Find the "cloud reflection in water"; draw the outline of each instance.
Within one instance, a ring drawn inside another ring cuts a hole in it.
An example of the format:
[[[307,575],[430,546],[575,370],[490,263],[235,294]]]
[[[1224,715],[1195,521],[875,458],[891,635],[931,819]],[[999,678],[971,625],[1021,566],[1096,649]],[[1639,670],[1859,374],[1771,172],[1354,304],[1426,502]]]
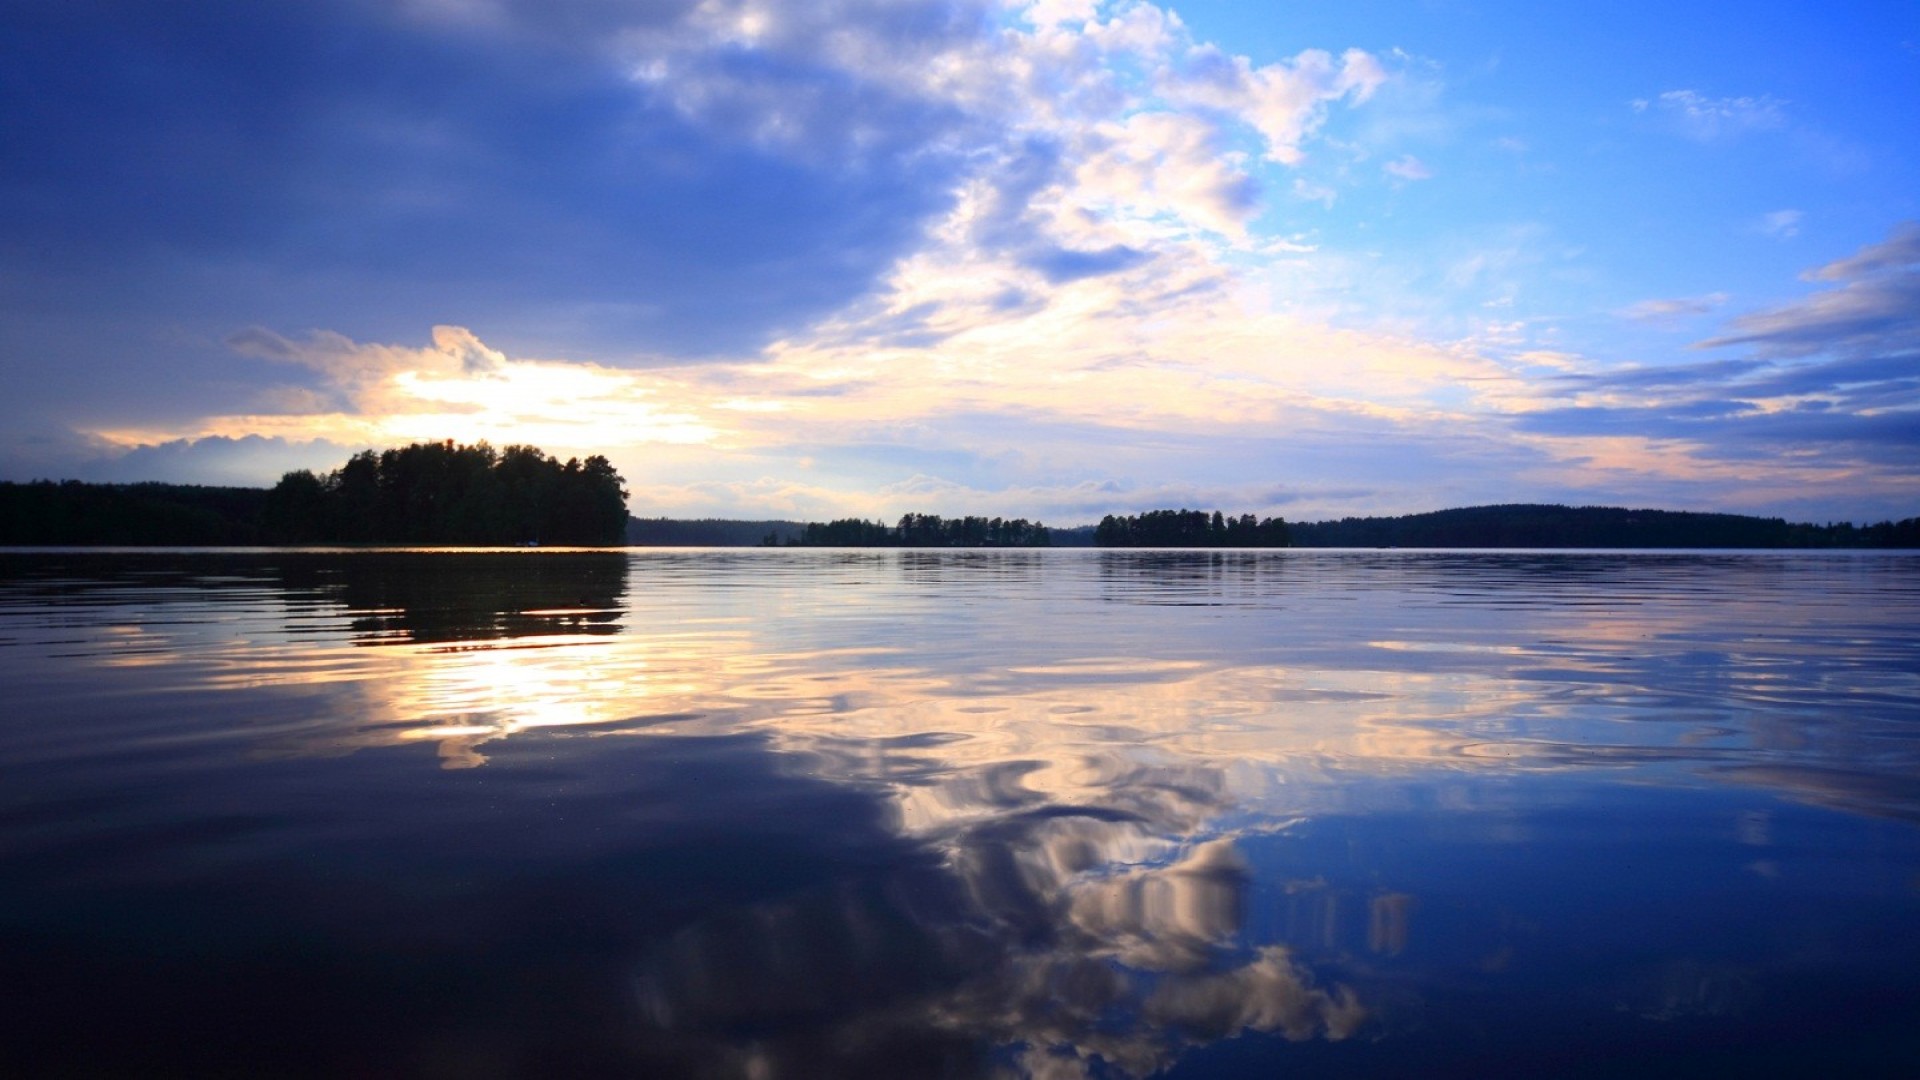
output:
[[[1316,821],[1395,819],[1437,829],[1447,842],[1522,847],[1521,780],[1607,778],[1689,792],[1725,779],[1856,812],[1912,819],[1920,764],[1900,734],[1920,713],[1912,657],[1913,568],[1898,560],[1424,554],[731,553],[207,556],[206,561],[132,576],[81,567],[10,580],[0,609],[57,593],[82,644],[41,647],[67,671],[225,707],[199,717],[260,760],[290,761],[436,744],[441,764],[551,804],[618,813],[620,792],[639,784],[590,772],[653,739],[668,760],[703,740],[727,774],[778,776],[869,812],[820,880],[730,893],[698,853],[748,827],[716,808],[748,799],[731,789],[630,819],[589,815],[544,852],[599,850],[596,830],[679,853],[650,889],[685,881],[724,898],[617,935],[619,969],[649,1057],[720,1074],[801,1075],[863,1067],[967,1073],[979,1045],[999,1046],[998,1065],[1033,1075],[1150,1074],[1191,1049],[1251,1031],[1284,1040],[1341,1040],[1400,1032],[1408,1022],[1403,976],[1443,948],[1421,928],[1450,910],[1434,878],[1330,882],[1297,841]],[[1658,989],[1689,971],[1738,968],[1676,958],[1625,997],[1630,1016],[1723,1015],[1759,993],[1752,973],[1716,979],[1698,1002]],[[1468,935],[1481,973],[1525,965],[1532,945],[1522,929]],[[776,819],[799,797],[771,782],[755,807]],[[832,847],[835,821],[774,822]],[[1752,845],[1749,825],[1728,822],[1726,844]]]

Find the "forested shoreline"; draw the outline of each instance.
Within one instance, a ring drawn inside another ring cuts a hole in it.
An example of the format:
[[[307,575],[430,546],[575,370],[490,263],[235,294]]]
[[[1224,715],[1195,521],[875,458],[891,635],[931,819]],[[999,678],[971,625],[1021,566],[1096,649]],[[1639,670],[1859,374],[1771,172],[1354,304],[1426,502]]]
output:
[[[560,461],[535,448],[437,442],[358,454],[331,473],[290,472],[272,489],[151,483],[101,484],[73,481],[0,482],[0,546],[209,546],[327,544],[948,547],[1125,547],[1268,548],[1282,547],[1771,549],[1920,548],[1920,517],[1874,523],[1789,523],[1784,519],[1700,512],[1526,504],[1470,507],[1407,515],[1308,522],[1182,509],[1107,516],[1097,525],[1054,528],[1022,518],[906,514],[893,524],[856,518],[828,521],[632,518],[626,513],[624,482],[605,457]]]
[[[841,519],[825,523],[807,523],[798,537],[784,541],[789,546],[899,547],[1052,547],[1051,529],[1029,520],[977,517],[944,518],[940,515],[907,513],[894,525],[855,518]],[[762,542],[772,544],[772,536]]]

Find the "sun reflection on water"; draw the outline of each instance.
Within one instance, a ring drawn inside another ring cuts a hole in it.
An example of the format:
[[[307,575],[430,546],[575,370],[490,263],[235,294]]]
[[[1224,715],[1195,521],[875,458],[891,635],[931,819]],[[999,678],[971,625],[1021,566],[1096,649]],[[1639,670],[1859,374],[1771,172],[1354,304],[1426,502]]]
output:
[[[159,580],[104,577],[54,623],[10,628],[12,648],[70,673],[48,693],[111,698],[164,719],[174,699],[257,758],[288,762],[432,746],[444,776],[512,774],[533,750],[557,759],[648,741],[740,742],[779,775],[858,794],[910,859],[842,881],[724,904],[684,919],[626,959],[635,1013],[678,1060],[735,1062],[744,1073],[797,1067],[814,1044],[734,1037],[820,1008],[821,986],[880,988],[836,998],[834,1045],[875,1046],[930,1033],[1001,1047],[1011,1069],[1032,1076],[1150,1075],[1194,1047],[1251,1031],[1294,1042],[1380,1034],[1396,1009],[1367,980],[1423,949],[1424,896],[1393,881],[1333,885],[1307,867],[1256,865],[1319,819],[1500,810],[1516,778],[1602,777],[1677,790],[1732,783],[1855,812],[1920,821],[1920,764],[1904,731],[1920,714],[1913,629],[1883,612],[1917,596],[1907,578],[1863,583],[1883,608],[1870,619],[1830,596],[1786,618],[1772,599],[1681,603],[1644,583],[1612,604],[1568,605],[1535,562],[1497,566],[1480,605],[1454,562],[1416,573],[1381,555],[1362,555],[1367,574],[1301,584],[1302,566],[1283,558],[992,553],[776,553],[267,556],[219,586],[199,564],[179,571],[212,597]],[[1526,826],[1494,812],[1473,821],[1480,842],[1521,846]],[[1502,928],[1475,959],[1487,973],[1512,963],[1518,933]],[[1729,821],[1729,843],[1771,845],[1769,818]],[[1772,850],[1749,873],[1757,880],[1782,873]],[[1767,635],[1729,632],[1766,616]],[[154,746],[182,729],[155,726]]]

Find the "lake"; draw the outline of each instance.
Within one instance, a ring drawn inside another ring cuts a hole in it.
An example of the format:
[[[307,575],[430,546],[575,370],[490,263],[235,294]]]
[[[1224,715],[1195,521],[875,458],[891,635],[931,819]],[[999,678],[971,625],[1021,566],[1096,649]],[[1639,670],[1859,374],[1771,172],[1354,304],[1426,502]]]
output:
[[[7,1075],[968,1077],[1658,1075],[1920,1075],[1920,554],[1720,553],[957,551],[771,549],[574,552],[0,552],[0,981],[0,1067]]]

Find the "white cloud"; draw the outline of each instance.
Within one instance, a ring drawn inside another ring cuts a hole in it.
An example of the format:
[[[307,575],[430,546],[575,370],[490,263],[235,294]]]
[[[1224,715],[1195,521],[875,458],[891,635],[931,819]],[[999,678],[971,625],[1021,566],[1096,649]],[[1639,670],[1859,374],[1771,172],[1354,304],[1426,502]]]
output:
[[[1161,89],[1169,100],[1227,112],[1255,128],[1266,141],[1265,157],[1290,166],[1305,157],[1300,144],[1324,123],[1326,104],[1349,97],[1356,103],[1366,101],[1389,77],[1377,59],[1362,50],[1350,49],[1337,60],[1323,50],[1306,50],[1291,60],[1255,67],[1245,56],[1230,56],[1212,45],[1195,45],[1163,74]]]
[[[1379,61],[1364,51],[1305,51],[1288,60],[1261,65],[1193,40],[1177,16],[1153,4],[1038,3],[1021,10],[1026,22],[988,31],[988,9],[866,4],[786,5],[737,0],[707,0],[683,20],[623,34],[619,48],[636,83],[663,97],[688,119],[768,151],[810,161],[858,162],[874,154],[923,152],[895,129],[933,124],[949,133],[931,141],[932,147],[963,146],[979,167],[972,181],[1006,175],[1000,167],[1044,145],[1053,158],[1049,177],[1018,174],[1027,227],[1045,232],[1077,229],[1087,218],[1169,222],[1239,240],[1260,208],[1252,158],[1235,146],[1246,140],[1267,163],[1298,164],[1335,104],[1361,105],[1391,78]]]
[[[1231,237],[1244,237],[1247,224],[1258,211],[1257,185],[1244,169],[1244,156],[1227,148],[1217,127],[1202,120],[1174,112],[1138,113],[1119,122],[1100,125],[1092,141],[1100,145],[1076,170],[1074,200],[1078,205],[1148,219],[1161,215],[1184,224]]]

